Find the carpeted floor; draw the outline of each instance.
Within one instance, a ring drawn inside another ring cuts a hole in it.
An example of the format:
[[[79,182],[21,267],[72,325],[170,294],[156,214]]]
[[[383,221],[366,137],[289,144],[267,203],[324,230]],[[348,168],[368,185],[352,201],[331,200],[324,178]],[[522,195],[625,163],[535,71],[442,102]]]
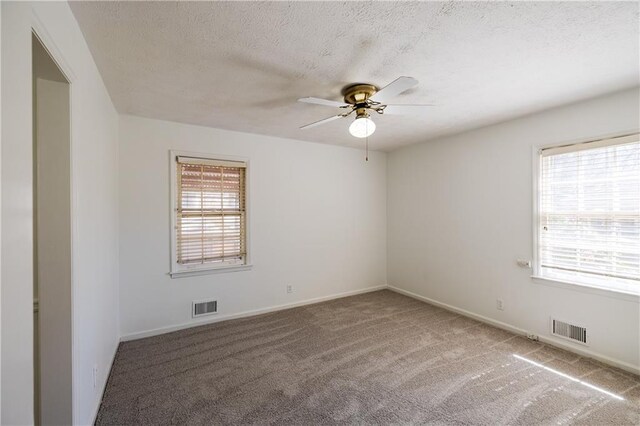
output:
[[[547,424],[640,425],[640,377],[510,333],[389,291],[379,291],[254,317],[223,322],[120,344],[97,420],[98,425],[171,424],[419,424],[530,425]]]

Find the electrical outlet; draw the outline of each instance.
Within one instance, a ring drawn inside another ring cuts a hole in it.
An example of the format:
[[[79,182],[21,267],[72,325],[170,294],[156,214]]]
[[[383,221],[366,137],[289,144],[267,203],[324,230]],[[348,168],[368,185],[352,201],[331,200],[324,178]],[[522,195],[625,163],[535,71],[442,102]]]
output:
[[[504,304],[502,299],[497,299],[496,302],[496,306],[498,310],[504,310]]]
[[[92,373],[93,379],[93,385],[94,389],[97,388],[98,376],[98,369],[97,365],[94,364]]]
[[[539,341],[539,339],[538,335],[533,334],[529,333],[527,333],[527,338],[530,340],[535,341]]]
[[[526,259],[518,259],[516,262],[518,266],[519,266],[523,268],[527,268],[531,269],[531,261]]]
[[[290,294],[291,293],[293,293],[293,286],[291,285],[287,285],[286,288],[286,292]]]

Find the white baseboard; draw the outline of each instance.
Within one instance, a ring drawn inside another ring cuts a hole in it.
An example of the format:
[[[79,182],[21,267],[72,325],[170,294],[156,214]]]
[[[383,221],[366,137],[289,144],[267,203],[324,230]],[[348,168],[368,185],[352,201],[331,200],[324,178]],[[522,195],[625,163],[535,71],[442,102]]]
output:
[[[215,316],[202,320],[128,334],[121,337],[119,341],[129,341],[158,335],[217,322],[263,314],[321,302],[370,292],[387,289],[442,308],[511,332],[520,335],[527,335],[528,331],[519,327],[462,309],[391,285],[382,285],[373,287],[329,295],[297,302],[242,312],[234,314]],[[543,343],[581,355],[636,374],[640,374],[640,367],[582,348],[577,348],[544,336],[539,336],[539,340]]]
[[[388,284],[387,288],[393,291],[410,297],[442,308],[465,316],[517,334],[526,336],[528,334],[527,330],[522,329],[509,324],[450,305]],[[585,349],[574,347],[544,336],[539,336],[539,341],[552,346],[575,353],[582,356],[588,357],[635,374],[640,374],[640,367]]]
[[[119,345],[119,341],[115,346],[115,348],[111,357],[111,361],[108,366],[105,377],[104,382],[101,389],[99,402],[95,408],[93,418],[92,424],[96,423],[98,413],[101,406],[104,395],[110,374],[114,364]]]
[[[190,322],[177,325],[158,328],[129,334],[120,337],[120,341],[126,341],[135,340],[167,333],[217,322],[247,317],[273,312],[326,301],[366,293],[386,289],[386,285],[379,286],[339,293],[291,303],[226,315],[214,315],[204,320]]]

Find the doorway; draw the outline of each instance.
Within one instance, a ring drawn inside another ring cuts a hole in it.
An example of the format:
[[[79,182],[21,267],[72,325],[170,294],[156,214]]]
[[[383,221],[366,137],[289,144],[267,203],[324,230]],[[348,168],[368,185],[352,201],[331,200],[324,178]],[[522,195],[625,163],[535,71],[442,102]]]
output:
[[[33,136],[34,276],[34,406],[36,424],[49,425],[72,424],[72,328],[71,235],[70,84],[37,36],[32,34],[33,91]]]

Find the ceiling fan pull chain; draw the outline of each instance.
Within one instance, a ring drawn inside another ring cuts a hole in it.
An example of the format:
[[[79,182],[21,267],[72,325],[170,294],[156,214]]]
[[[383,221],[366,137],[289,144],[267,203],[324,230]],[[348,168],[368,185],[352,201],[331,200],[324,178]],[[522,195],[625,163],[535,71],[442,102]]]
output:
[[[368,161],[368,137],[367,135],[365,143],[366,147],[366,152],[365,161],[369,162]]]

